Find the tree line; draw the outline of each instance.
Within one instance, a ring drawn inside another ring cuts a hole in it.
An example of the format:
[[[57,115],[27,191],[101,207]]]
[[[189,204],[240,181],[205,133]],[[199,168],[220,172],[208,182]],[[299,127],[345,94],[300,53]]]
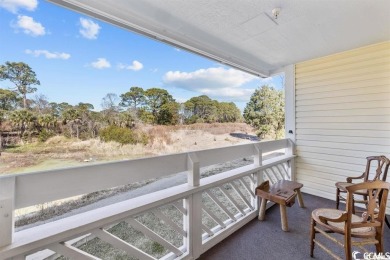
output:
[[[257,130],[258,136],[263,137],[271,133],[275,134],[276,139],[283,132],[284,124],[284,92],[265,85],[255,90],[245,108],[243,115],[233,102],[219,102],[204,95],[193,97],[183,103],[177,102],[167,90],[159,88],[144,89],[136,86],[130,87],[129,91],[121,94],[109,93],[102,97],[101,110],[97,112],[92,104],[81,102],[75,105],[64,102],[50,102],[43,94],[37,94],[31,98],[27,96],[36,92],[40,82],[35,73],[28,64],[21,62],[6,62],[0,66],[0,80],[8,80],[14,84],[14,88],[6,89],[0,88],[0,140],[4,131],[15,131],[21,140],[30,139],[36,137],[43,141],[54,135],[62,135],[84,139],[95,138],[103,131],[107,137],[102,139],[110,140],[114,136],[123,133],[123,129],[133,129],[136,125],[141,123],[159,125],[175,125],[179,124],[240,122],[243,120]],[[126,132],[132,141],[136,140],[132,132]],[[147,139],[142,135],[142,144]],[[3,143],[1,139],[0,148]]]
[[[112,126],[131,129],[139,123],[166,125],[187,124],[202,122],[208,123],[219,122],[237,122],[243,120],[240,111],[233,102],[220,102],[211,99],[205,95],[194,97],[183,103],[177,102],[167,90],[158,88],[145,89],[135,86],[131,87],[127,92],[121,94],[109,93],[102,97],[101,110],[97,112],[92,104],[80,102],[76,105],[72,105],[66,102],[50,102],[44,95],[38,94],[30,98],[33,93],[37,92],[40,82],[35,73],[28,64],[21,62],[7,62],[0,66],[0,80],[6,80],[14,83],[14,88],[6,89],[0,87],[0,130],[16,131],[21,139],[36,137],[44,141],[49,137],[57,134],[85,139],[97,137],[100,130]]]

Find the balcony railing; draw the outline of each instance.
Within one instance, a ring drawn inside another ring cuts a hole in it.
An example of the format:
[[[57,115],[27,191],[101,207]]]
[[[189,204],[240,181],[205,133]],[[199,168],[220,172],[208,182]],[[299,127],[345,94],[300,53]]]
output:
[[[0,176],[0,259],[29,259],[32,255],[36,260],[40,252],[62,255],[71,259],[100,259],[91,252],[80,250],[74,242],[82,238],[97,238],[114,248],[122,250],[131,256],[141,259],[195,259],[210,248],[256,217],[258,205],[253,189],[266,178],[273,183],[281,179],[294,179],[294,167],[293,142],[288,139],[275,141],[263,142],[193,152],[65,169],[42,172],[4,176]],[[184,171],[188,172],[187,183],[117,203],[20,231],[14,232],[14,213],[16,209],[118,186],[129,183],[167,176]],[[141,233],[161,249],[159,255],[154,255],[141,246],[136,246],[114,231],[119,224],[129,227]],[[254,156],[254,163],[201,179],[200,168],[251,156]],[[163,234],[157,231],[142,219],[147,215],[154,217],[154,224],[164,226],[168,231]],[[284,149],[285,154],[263,161],[263,154]]]

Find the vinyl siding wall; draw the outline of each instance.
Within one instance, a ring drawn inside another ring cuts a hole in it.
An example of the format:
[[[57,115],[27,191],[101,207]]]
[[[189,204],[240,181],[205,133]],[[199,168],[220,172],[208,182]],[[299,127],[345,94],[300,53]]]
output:
[[[358,176],[365,170],[366,156],[379,155],[390,156],[390,42],[385,42],[296,64],[295,71],[295,93],[297,161],[296,166],[297,180],[304,184],[304,192],[335,200],[335,181],[345,181],[346,176]],[[388,210],[390,214],[390,203],[388,203]],[[387,180],[390,181],[390,175]]]

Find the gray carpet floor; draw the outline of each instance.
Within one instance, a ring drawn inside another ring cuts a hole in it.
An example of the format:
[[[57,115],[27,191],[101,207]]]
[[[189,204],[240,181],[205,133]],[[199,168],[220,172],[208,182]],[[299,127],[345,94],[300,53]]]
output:
[[[279,207],[276,205],[267,210],[266,217],[264,221],[253,220],[202,255],[199,259],[204,260],[272,260],[281,260],[286,259],[291,260],[316,259],[327,260],[332,258],[319,247],[315,247],[313,259],[309,254],[310,240],[309,236],[310,232],[310,216],[313,209],[320,208],[335,208],[335,202],[330,200],[325,199],[306,194],[303,194],[304,201],[306,208],[300,208],[297,203],[287,210],[289,228],[289,232],[283,232],[280,227],[280,216]],[[334,251],[337,255],[344,256],[343,249],[328,239],[325,239],[321,234],[317,234],[317,238]],[[390,229],[385,225],[384,232],[384,244],[385,252],[390,253]],[[357,255],[357,259],[363,259],[363,253],[357,248],[353,250],[360,251]],[[375,247],[369,247],[370,251],[375,252]],[[390,216],[386,217],[390,220]]]

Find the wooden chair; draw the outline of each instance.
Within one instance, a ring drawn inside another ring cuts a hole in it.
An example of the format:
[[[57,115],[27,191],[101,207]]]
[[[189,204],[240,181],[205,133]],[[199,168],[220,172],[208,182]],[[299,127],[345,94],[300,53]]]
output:
[[[327,209],[323,208],[314,210],[311,217],[311,231],[310,256],[313,257],[314,249],[315,244],[324,250],[336,259],[343,259],[336,255],[317,240],[315,238],[316,233],[320,233],[342,247],[344,247],[345,255],[345,259],[352,260],[352,246],[356,246],[367,252],[363,245],[376,245],[376,253],[383,253],[384,248],[383,232],[386,206],[390,184],[379,180],[371,182],[365,182],[348,186],[346,200],[346,211],[342,211],[337,209]],[[367,190],[367,210],[360,216],[351,213],[354,206],[354,201],[353,197],[354,193],[362,190]],[[341,240],[336,237],[338,235],[332,235],[329,233],[337,233],[343,236]]]
[[[348,177],[345,182],[338,182],[335,184],[336,188],[336,209],[340,209],[339,208],[340,201],[346,201],[345,195],[347,191],[347,186],[353,185],[353,181],[363,182],[379,180],[386,181],[389,167],[390,163],[389,159],[382,155],[383,156],[373,156],[367,157],[367,161],[366,168],[362,175],[357,177]],[[367,201],[367,191],[363,190],[355,192],[357,193],[355,194],[360,196],[364,199],[356,199],[356,196],[354,198],[354,203],[360,203],[365,205]],[[375,175],[370,176],[370,171],[371,167],[374,162],[377,162]],[[352,207],[353,213],[355,213],[355,207]]]

